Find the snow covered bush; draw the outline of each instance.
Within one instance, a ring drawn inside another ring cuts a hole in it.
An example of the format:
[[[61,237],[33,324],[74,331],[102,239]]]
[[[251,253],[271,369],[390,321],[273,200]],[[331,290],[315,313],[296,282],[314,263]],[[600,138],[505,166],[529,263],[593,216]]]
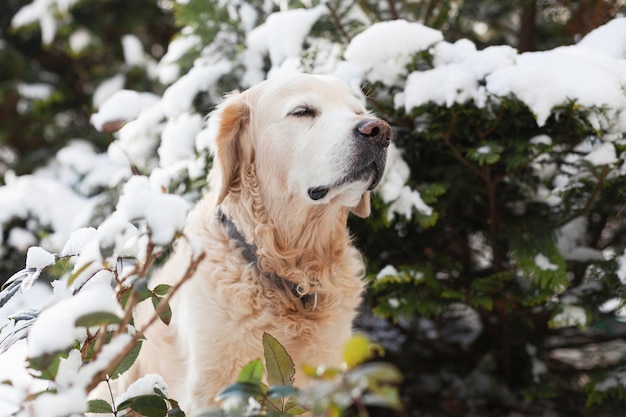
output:
[[[0,295],[0,312],[12,316],[0,333],[1,348],[28,343],[27,357],[33,373],[2,374],[13,385],[1,388],[15,398],[10,412],[20,415],[68,415],[87,411],[86,396],[97,381],[124,373],[138,352],[141,330],[132,327],[131,307],[142,299],[153,299],[156,320],[169,321],[167,301],[178,288],[147,289],[150,269],[163,260],[180,233],[187,209],[201,196],[212,157],[204,118],[224,92],[248,87],[264,79],[295,71],[331,74],[345,79],[364,102],[395,128],[395,139],[386,176],[375,199],[373,215],[367,220],[352,219],[351,228],[368,261],[370,276],[366,307],[387,322],[366,320],[361,324],[404,372],[403,403],[413,414],[500,415],[549,409],[560,415],[575,415],[587,404],[592,415],[617,407],[626,395],[624,355],[584,364],[571,358],[588,348],[611,349],[626,332],[621,322],[626,291],[626,239],[623,212],[626,196],[626,18],[617,18],[569,46],[523,54],[506,45],[478,49],[468,38],[449,43],[442,31],[421,25],[407,2],[391,2],[398,10],[352,2],[314,2],[306,8],[261,1],[159,2],[174,13],[180,29],[161,58],[151,56],[150,47],[128,33],[119,38],[127,66],[144,68],[153,91],[125,87],[124,77],[113,77],[93,91],[95,107],[87,137],[98,131],[114,135],[105,153],[76,138],[30,175],[5,174],[0,193],[0,257],[18,251],[26,256],[25,269],[9,278]],[[46,44],[61,36],[78,2],[33,2],[14,17],[15,27],[39,21]],[[276,413],[258,381],[259,363],[253,363],[243,372],[238,386],[229,389],[231,412]],[[338,410],[350,406],[351,373],[298,397],[316,411]],[[157,377],[151,377],[117,404],[145,410],[156,403],[159,415],[180,413]],[[55,277],[50,295],[36,281],[42,273]],[[44,292],[38,306],[20,300],[32,291]],[[109,411],[112,404],[91,403],[92,410]],[[387,378],[386,371],[370,369],[375,377]],[[400,10],[406,19],[390,19]]]

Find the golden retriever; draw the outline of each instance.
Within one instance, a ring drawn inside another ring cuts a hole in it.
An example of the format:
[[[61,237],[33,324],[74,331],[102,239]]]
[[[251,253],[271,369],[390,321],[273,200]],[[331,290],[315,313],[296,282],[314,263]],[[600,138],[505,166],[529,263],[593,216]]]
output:
[[[192,277],[170,301],[173,314],[170,326],[156,322],[146,334],[146,339],[137,361],[122,380],[128,382],[150,372],[162,375],[169,387],[169,397],[177,399],[185,411],[192,411],[214,403],[216,395],[226,386],[235,381],[240,370],[248,361],[263,357],[262,335],[265,331],[278,339],[291,355],[298,369],[303,365],[340,365],[342,347],[349,336],[363,288],[364,264],[358,251],[352,246],[346,223],[349,211],[363,217],[370,213],[370,193],[378,184],[384,172],[387,148],[393,136],[389,124],[369,114],[344,82],[331,77],[300,74],[266,81],[244,92],[229,95],[208,120],[214,143],[214,165],[209,175],[210,191],[190,213],[184,233],[188,239],[180,239],[174,253],[153,280],[154,284],[165,283],[175,285],[189,264],[194,250],[188,240],[200,246],[206,255]],[[296,376],[296,385],[303,385],[302,376]]]

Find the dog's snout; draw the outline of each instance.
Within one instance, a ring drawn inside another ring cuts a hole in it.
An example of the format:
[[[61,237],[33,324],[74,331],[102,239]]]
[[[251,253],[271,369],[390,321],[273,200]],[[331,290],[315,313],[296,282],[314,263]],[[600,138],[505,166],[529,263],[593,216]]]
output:
[[[384,147],[388,147],[393,137],[392,129],[385,121],[378,119],[369,119],[361,121],[357,124],[356,129],[357,136],[366,139],[375,144]]]

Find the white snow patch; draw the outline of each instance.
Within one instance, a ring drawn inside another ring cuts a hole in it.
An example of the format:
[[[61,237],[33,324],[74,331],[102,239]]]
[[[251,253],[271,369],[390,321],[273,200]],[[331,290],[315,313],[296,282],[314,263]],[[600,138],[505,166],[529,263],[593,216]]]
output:
[[[182,198],[176,195],[162,193],[161,191],[152,189],[148,177],[140,176],[134,176],[126,183],[116,208],[119,215],[128,222],[139,219],[145,219],[150,230],[152,242],[158,245],[167,245],[173,240],[177,232],[182,232],[185,224],[189,204]]]
[[[145,395],[155,395],[155,387],[167,395],[168,391],[168,386],[160,375],[154,374],[147,374],[131,384],[126,391],[115,399],[115,404],[118,405],[130,398]]]
[[[135,66],[142,67],[146,65],[147,59],[140,39],[136,36],[131,34],[123,35],[121,40],[124,58],[125,61],[128,66]]]
[[[422,51],[426,50],[436,43],[444,40],[441,32],[418,23],[411,22],[401,19],[376,23],[354,37],[346,49],[344,55],[347,60],[356,64],[364,71],[370,70],[379,63],[388,61],[403,56],[410,56]]]
[[[585,309],[579,306],[571,305],[564,305],[561,312],[556,315],[551,319],[555,327],[559,328],[560,327],[583,326],[587,325],[587,318],[586,314]]]
[[[103,81],[96,89],[93,95],[92,100],[93,106],[98,109],[104,103],[106,99],[113,95],[116,92],[123,89],[125,81],[125,77],[124,74],[118,74],[114,76]]]
[[[53,179],[30,175],[18,177],[18,178],[4,186],[0,186],[0,236],[2,236],[3,227],[10,221],[14,219],[36,219],[40,226],[47,226],[52,229],[52,233],[48,235],[43,246],[50,250],[57,250],[62,247],[67,238],[73,230],[84,225],[92,215],[95,201],[82,197],[64,185]]]
[[[408,113],[414,108],[432,102],[438,105],[445,105],[449,107],[456,103],[464,103],[473,98],[478,88],[478,83],[475,77],[464,68],[457,64],[451,64],[430,70],[413,72],[408,76],[404,93],[405,100],[404,105]]]
[[[116,299],[112,287],[108,285],[93,285],[85,288],[72,297],[63,300],[43,310],[31,328],[28,337],[28,357],[38,357],[44,354],[56,352],[68,348],[77,340],[82,341],[87,337],[85,328],[76,327],[75,323],[78,318],[87,314],[97,312],[108,312],[121,317],[123,312]]]
[[[617,263],[618,265],[618,269],[616,273],[622,285],[626,285],[626,249],[625,249],[622,255],[616,258]]]
[[[192,157],[195,152],[195,142],[196,136],[202,129],[204,118],[200,115],[196,113],[182,113],[177,118],[169,120],[165,126],[161,135],[162,140],[158,152],[160,159],[160,167],[167,167],[172,165],[179,161]]]
[[[69,44],[71,51],[75,54],[79,54],[85,51],[92,41],[93,35],[85,28],[80,28],[74,31],[73,31],[69,38]]]
[[[258,26],[248,33],[246,39],[247,48],[243,57],[246,68],[246,72],[242,81],[243,85],[254,85],[262,81],[265,77],[263,73],[263,59],[268,53],[273,68],[279,68],[287,59],[299,58],[304,41],[316,21],[322,16],[329,12],[325,5],[320,5],[310,9],[295,9],[272,13],[267,18],[264,23]]]
[[[405,183],[409,180],[410,174],[410,168],[406,162],[402,157],[402,151],[393,144],[388,147],[387,168],[379,188],[379,192],[384,202],[390,205],[387,214],[388,220],[391,220],[396,213],[411,220],[414,208],[420,213],[427,216],[432,215],[432,208],[424,203],[418,191],[412,189]]]
[[[114,93],[101,104],[99,110],[91,116],[90,121],[98,131],[102,131],[104,125],[109,122],[117,122],[121,121],[125,122],[137,118],[141,112],[155,104],[160,99],[156,94],[145,92],[140,92],[129,90],[119,90]]]
[[[566,224],[558,230],[556,235],[557,239],[556,245],[559,252],[565,260],[570,261],[586,262],[593,261],[604,261],[604,256],[601,251],[584,245],[588,222],[587,218],[580,216]]]
[[[626,17],[618,17],[597,28],[585,36],[578,44],[579,46],[605,53],[615,58],[626,58]]]
[[[55,256],[39,246],[35,246],[28,249],[26,260],[26,268],[40,269],[44,269],[48,266],[53,265],[56,261]]]
[[[224,75],[230,72],[232,68],[232,64],[225,60],[211,65],[196,65],[190,71],[169,87],[164,93],[162,99],[162,103],[164,114],[170,118],[176,118],[182,113],[190,111],[192,107],[192,102],[198,93],[206,91],[212,86]]]
[[[611,143],[604,143],[598,147],[585,156],[584,159],[589,162],[593,165],[596,166],[613,164],[618,162],[615,146]]]
[[[392,265],[387,265],[382,269],[380,270],[376,276],[376,279],[380,279],[384,277],[391,276],[397,276],[399,273],[397,269]]]
[[[558,270],[558,265],[551,263],[551,262],[548,257],[543,254],[540,253],[535,256],[534,261],[535,265],[541,270],[545,271],[552,270]]]
[[[33,100],[45,100],[49,99],[55,89],[52,85],[44,83],[25,83],[21,82],[17,84],[17,90],[20,95],[25,98]]]

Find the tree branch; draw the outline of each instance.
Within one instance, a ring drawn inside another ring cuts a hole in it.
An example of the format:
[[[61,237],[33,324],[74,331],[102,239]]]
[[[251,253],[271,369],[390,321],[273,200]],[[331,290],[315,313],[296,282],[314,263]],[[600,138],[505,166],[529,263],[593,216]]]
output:
[[[114,370],[132,350],[136,344],[143,336],[146,331],[159,317],[165,310],[169,304],[169,302],[173,296],[182,286],[186,282],[191,278],[206,255],[204,252],[192,259],[183,276],[179,282],[172,286],[168,294],[164,296],[155,308],[155,312],[147,323],[135,333],[131,341],[125,345],[123,349],[116,355],[114,359],[110,362],[108,367],[94,375],[86,390],[90,392]],[[122,325],[117,333],[121,333]],[[127,328],[128,324],[123,327]]]

